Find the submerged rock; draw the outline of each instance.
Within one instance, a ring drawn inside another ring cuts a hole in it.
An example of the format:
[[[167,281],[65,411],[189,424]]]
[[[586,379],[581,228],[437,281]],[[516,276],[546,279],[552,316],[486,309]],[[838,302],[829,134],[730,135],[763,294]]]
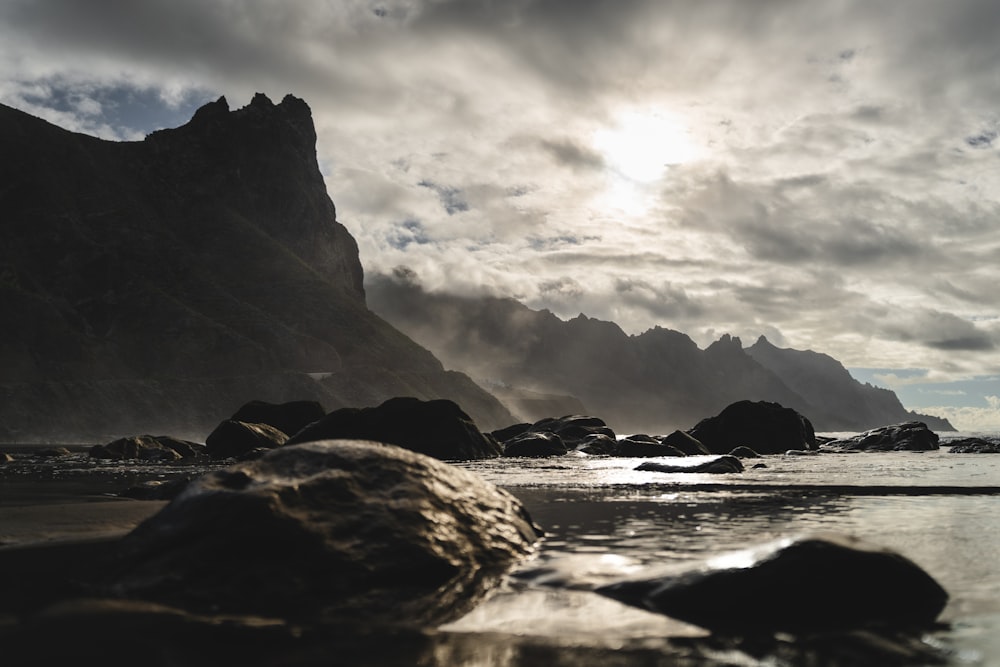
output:
[[[721,633],[744,634],[782,632],[801,633],[870,628],[918,629],[931,627],[947,603],[948,594],[928,573],[898,553],[847,536],[818,535],[777,542],[754,550],[733,554],[710,561],[705,568],[677,575],[625,581],[597,588],[597,593]]]
[[[801,450],[816,449],[815,431],[808,419],[791,408],[786,408],[777,403],[763,401],[755,402],[747,400],[730,404],[717,416],[704,419],[689,431],[689,435],[697,439],[713,454],[725,454],[740,446],[747,446],[761,454],[777,454],[793,449]]]
[[[849,438],[837,440],[823,444],[824,448],[846,451],[923,451],[935,450],[939,448],[939,436],[928,428],[923,422],[913,421],[873,429]]]
[[[617,455],[623,457],[681,457],[686,456],[684,452],[672,446],[663,444],[658,440],[650,436],[641,434],[627,437],[618,441]]]
[[[388,400],[376,407],[362,408],[346,408],[334,411],[303,429],[286,443],[291,444],[330,439],[364,439],[392,444],[443,460],[472,460],[501,456],[502,448],[493,438],[481,432],[471,417],[452,401],[443,399],[424,401],[409,397],[396,397]]]
[[[641,464],[635,469],[641,471],[649,471],[669,473],[701,473],[722,474],[743,472],[744,467],[739,459],[734,456],[725,455],[714,459],[693,465],[676,465],[666,464],[650,461]]]
[[[123,539],[120,558],[105,590],[114,596],[160,603],[197,613],[247,614],[304,621],[318,618],[347,623],[433,626],[461,615],[488,591],[508,567],[529,554],[541,533],[516,498],[467,471],[394,446],[379,443],[343,440],[314,442],[274,449],[258,460],[235,465],[195,480],[173,501]]]
[[[980,438],[964,438],[950,441],[944,444],[950,446],[949,453],[1000,453],[1000,442],[987,440]]]

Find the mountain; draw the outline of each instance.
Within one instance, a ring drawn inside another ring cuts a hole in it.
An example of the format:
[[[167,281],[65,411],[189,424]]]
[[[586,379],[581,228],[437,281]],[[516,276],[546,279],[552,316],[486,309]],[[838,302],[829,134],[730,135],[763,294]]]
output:
[[[804,351],[776,347],[761,335],[755,344],[746,349],[746,353],[778,376],[788,386],[813,405],[818,406],[826,413],[824,420],[828,431],[865,430],[888,424],[886,415],[893,415],[896,422],[916,420],[925,422],[931,430],[955,430],[946,419],[907,411],[893,391],[856,381],[841,363],[828,355],[808,350]]]
[[[547,310],[534,311],[510,298],[468,297],[425,291],[412,271],[400,268],[392,275],[371,275],[365,284],[371,308],[432,351],[450,367],[464,370],[493,391],[522,419],[530,421],[553,414],[551,405],[535,405],[515,400],[526,392],[561,396],[565,406],[575,399],[590,413],[600,416],[619,432],[659,433],[689,428],[705,417],[715,415],[732,402],[745,399],[777,402],[808,416],[818,431],[850,430],[857,431],[916,418],[906,411],[892,392],[856,382],[838,362],[825,355],[774,348],[764,339],[745,350],[739,338],[726,335],[702,350],[684,333],[657,327],[636,335],[627,335],[618,325],[580,315],[565,322]],[[945,422],[917,416],[941,428],[952,428]]]
[[[0,303],[6,325],[0,328],[0,441],[89,440],[136,432],[164,432],[201,437],[247,400],[316,399],[328,408],[371,405],[395,395],[455,399],[485,428],[507,425],[514,419],[498,401],[461,373],[446,371],[433,355],[367,309],[357,244],[338,220],[317,163],[315,130],[308,104],[288,95],[277,105],[260,93],[245,107],[231,111],[225,97],[201,107],[184,127],[155,131],[141,142],[110,142],[70,132],[0,104]]]

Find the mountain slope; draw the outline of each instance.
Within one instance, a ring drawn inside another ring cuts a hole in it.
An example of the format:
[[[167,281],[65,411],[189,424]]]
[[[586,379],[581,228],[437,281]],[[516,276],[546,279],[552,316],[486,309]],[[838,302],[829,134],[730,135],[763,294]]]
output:
[[[946,419],[919,414],[905,409],[893,391],[856,381],[841,363],[828,355],[808,350],[804,351],[776,347],[762,335],[755,344],[746,349],[746,353],[778,376],[791,388],[812,404],[823,407],[828,416],[825,421],[828,431],[865,430],[885,425],[893,421],[899,422],[913,420],[924,421],[932,430],[955,430]],[[893,416],[888,422],[886,416]]]
[[[48,438],[96,438],[138,430],[183,432],[201,436],[246,400],[318,399],[327,409],[376,402],[395,395],[454,398],[487,428],[511,422],[511,414],[462,374],[445,372],[438,359],[367,309],[357,244],[337,219],[316,160],[314,127],[307,103],[289,95],[277,106],[259,93],[247,107],[231,111],[224,98],[200,108],[186,126],[154,132],[142,142],[110,142],[69,132],[11,108],[0,106],[0,203],[4,242],[0,248],[0,306],[9,324],[0,330],[0,440]]]
[[[425,291],[412,274],[400,269],[394,276],[370,276],[366,286],[371,307],[439,356],[448,366],[464,370],[488,386],[502,386],[501,398],[516,394],[517,389],[575,397],[593,414],[600,416],[620,432],[664,432],[678,428],[686,429],[738,400],[774,401],[808,416],[818,431],[857,430],[913,419],[890,391],[859,385],[835,359],[809,352],[796,355],[767,354],[763,343],[756,345],[757,356],[743,349],[741,341],[726,334],[703,351],[684,333],[657,327],[631,337],[613,323],[580,316],[564,322],[548,311],[534,311],[511,299],[485,297],[473,298]],[[528,421],[544,415],[522,413]]]

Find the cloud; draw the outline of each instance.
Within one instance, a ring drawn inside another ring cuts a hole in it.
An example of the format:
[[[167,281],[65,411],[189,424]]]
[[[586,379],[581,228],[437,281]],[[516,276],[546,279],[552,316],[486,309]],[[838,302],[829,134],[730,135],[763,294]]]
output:
[[[469,210],[469,204],[465,201],[463,193],[461,189],[453,187],[444,186],[425,180],[421,180],[417,185],[434,191],[438,196],[445,211],[449,216]]]
[[[995,433],[1000,430],[1000,397],[994,396],[987,396],[983,399],[989,403],[988,407],[950,406],[928,406],[920,409],[922,413],[946,418],[957,430],[962,431],[989,433]]]
[[[602,169],[605,165],[605,160],[599,153],[570,139],[547,140],[543,139],[539,141],[540,146],[554,158],[558,164],[577,170],[595,170]]]
[[[344,0],[332,3],[153,1],[140,3],[13,0],[0,6],[0,100],[76,131],[117,139],[137,139],[154,128],[182,123],[199,104],[224,94],[237,107],[259,90],[278,100],[288,92],[308,100],[317,125],[319,157],[340,219],[357,239],[368,274],[406,265],[418,272],[426,289],[514,296],[567,317],[580,313],[617,321],[630,333],[661,325],[690,333],[700,344],[724,331],[752,340],[761,332],[790,346],[826,352],[852,365],[926,368],[956,376],[1000,370],[996,300],[1000,172],[996,168],[999,42],[994,35],[1000,9],[993,0],[806,3],[785,0],[690,2],[679,0],[460,0]],[[648,184],[624,183],[594,136],[629,117],[670,117],[697,149],[697,158],[675,164]]]

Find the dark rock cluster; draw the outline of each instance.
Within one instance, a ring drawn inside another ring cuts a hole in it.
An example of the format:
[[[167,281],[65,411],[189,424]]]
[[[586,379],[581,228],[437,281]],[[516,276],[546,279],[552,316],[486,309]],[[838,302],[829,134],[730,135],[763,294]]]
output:
[[[181,646],[224,646],[238,637],[269,650],[318,646],[321,657],[357,649],[370,658],[374,647],[387,637],[426,637],[426,631],[461,616],[498,586],[512,567],[531,555],[543,533],[516,498],[468,471],[439,460],[506,456],[591,455],[639,456],[654,450],[660,458],[642,463],[637,469],[655,472],[737,473],[744,470],[740,458],[760,456],[744,444],[715,457],[693,433],[676,432],[662,438],[638,434],[619,439],[599,418],[571,414],[483,434],[468,415],[452,402],[397,398],[370,409],[322,412],[318,405],[251,403],[213,430],[207,447],[163,436],[123,438],[93,449],[90,455],[180,462],[159,452],[245,459],[197,478],[180,477],[133,489],[128,497],[171,501],[119,541],[78,547],[71,552],[79,567],[67,575],[51,568],[60,559],[58,547],[0,554],[0,563],[26,573],[0,600],[0,638],[15,652],[45,634],[106,636],[109,622],[151,642],[167,631],[174,651]],[[838,652],[878,664],[934,663],[940,656],[918,641],[919,633],[933,627],[949,596],[930,575],[901,555],[846,536],[797,536],[714,560],[692,570],[648,573],[598,586],[580,587],[567,578],[539,577],[537,585],[586,590],[705,628],[712,635],[687,645],[696,652],[743,651],[751,641],[760,655],[791,655],[789,664]],[[806,443],[807,420],[774,404],[743,402],[710,424],[717,443],[779,443],[771,449]],[[921,429],[903,423],[884,432],[919,441]],[[692,655],[671,644],[670,655]],[[683,464],[686,456],[698,456],[693,466]],[[346,650],[338,638],[353,637]]]
[[[927,427],[925,423],[913,421],[876,428],[846,439],[830,441],[823,444],[824,449],[844,451],[926,451],[939,449],[939,436]]]

